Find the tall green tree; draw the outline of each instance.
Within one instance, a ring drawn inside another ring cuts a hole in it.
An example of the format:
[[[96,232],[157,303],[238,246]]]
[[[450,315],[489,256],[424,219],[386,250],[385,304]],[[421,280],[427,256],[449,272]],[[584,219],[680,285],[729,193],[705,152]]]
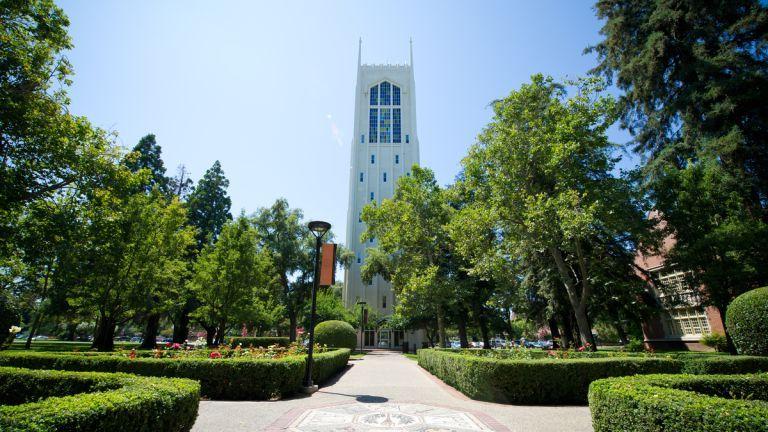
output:
[[[269,286],[273,281],[273,266],[268,252],[260,248],[258,242],[258,233],[244,215],[240,215],[236,220],[225,224],[222,228],[216,243],[205,245],[195,265],[195,275],[191,282],[193,291],[202,304],[193,312],[193,316],[215,324],[215,336],[208,334],[209,344],[217,345],[223,342],[227,331],[231,325],[241,323],[252,318],[251,314],[258,297],[258,290],[269,291]]]
[[[164,193],[170,193],[169,188],[169,178],[165,177],[166,171],[162,158],[162,151],[161,146],[157,144],[155,134],[148,134],[140,139],[140,140],[130,153],[126,156],[125,165],[133,172],[138,172],[145,169],[148,172],[146,185],[143,187],[147,191],[157,188]]]
[[[231,199],[227,194],[227,189],[230,181],[226,178],[219,161],[215,161],[213,165],[206,172],[191,193],[188,200],[188,209],[190,223],[199,230],[196,237],[199,251],[206,244],[215,241],[223,227],[228,221],[232,220],[231,210]]]
[[[643,231],[643,208],[633,195],[631,185],[627,180],[611,175],[616,161],[612,156],[614,146],[607,140],[606,129],[615,122],[615,101],[603,93],[601,85],[595,80],[583,80],[574,83],[579,95],[567,98],[564,86],[547,77],[534,74],[532,81],[494,104],[494,119],[481,134],[463,162],[467,180],[478,195],[478,205],[492,210],[502,241],[503,254],[527,260],[538,251],[543,251],[556,269],[574,313],[582,342],[595,346],[588,311],[595,292],[595,276],[606,257],[614,253],[632,254]]]
[[[596,6],[598,16],[605,20],[601,33],[605,38],[590,50],[597,52],[599,63],[594,72],[611,79],[625,92],[621,100],[623,125],[633,132],[637,151],[647,161],[643,167],[644,185],[665,223],[659,227],[677,241],[667,258],[668,264],[691,270],[691,285],[699,290],[705,304],[716,305],[724,319],[727,305],[738,294],[768,282],[768,196],[768,86],[768,6],[757,0],[702,2],[691,0],[652,2],[633,0],[600,0]]]

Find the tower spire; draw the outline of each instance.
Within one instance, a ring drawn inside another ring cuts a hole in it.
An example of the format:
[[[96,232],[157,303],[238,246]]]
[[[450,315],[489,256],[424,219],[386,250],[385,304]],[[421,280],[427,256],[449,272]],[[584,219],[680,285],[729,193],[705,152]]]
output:
[[[362,43],[362,39],[360,36],[359,41],[358,58],[358,67],[362,66],[361,65],[361,51]]]
[[[409,38],[409,42],[410,58],[410,66],[413,67],[413,47],[412,38],[413,37]]]

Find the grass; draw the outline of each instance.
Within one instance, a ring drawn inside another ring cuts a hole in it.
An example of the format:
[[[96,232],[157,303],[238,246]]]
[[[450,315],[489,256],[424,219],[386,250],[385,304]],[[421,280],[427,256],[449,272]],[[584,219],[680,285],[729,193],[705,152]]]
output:
[[[368,352],[353,351],[351,355],[350,356],[350,360],[358,360],[363,358],[367,353]]]
[[[416,361],[418,361],[418,356],[417,354],[405,353],[404,352],[404,356],[411,360]]]

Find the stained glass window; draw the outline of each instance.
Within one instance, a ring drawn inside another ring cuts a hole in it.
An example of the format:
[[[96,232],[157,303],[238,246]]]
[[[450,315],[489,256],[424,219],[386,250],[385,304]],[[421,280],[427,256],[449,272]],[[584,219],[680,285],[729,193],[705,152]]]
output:
[[[371,108],[369,114],[369,143],[376,143],[378,135],[378,109],[374,108]]]

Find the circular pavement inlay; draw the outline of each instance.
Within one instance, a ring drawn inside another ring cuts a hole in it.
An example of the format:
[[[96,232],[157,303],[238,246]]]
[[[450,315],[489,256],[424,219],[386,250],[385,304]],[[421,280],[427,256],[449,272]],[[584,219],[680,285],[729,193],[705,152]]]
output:
[[[355,431],[375,431],[379,432],[394,431],[413,431],[426,432],[449,431],[463,432],[478,431],[489,431],[493,430],[471,413],[454,409],[421,404],[403,403],[386,403],[376,404],[350,403],[327,407],[315,408],[307,410],[292,423],[288,430],[296,432]]]

